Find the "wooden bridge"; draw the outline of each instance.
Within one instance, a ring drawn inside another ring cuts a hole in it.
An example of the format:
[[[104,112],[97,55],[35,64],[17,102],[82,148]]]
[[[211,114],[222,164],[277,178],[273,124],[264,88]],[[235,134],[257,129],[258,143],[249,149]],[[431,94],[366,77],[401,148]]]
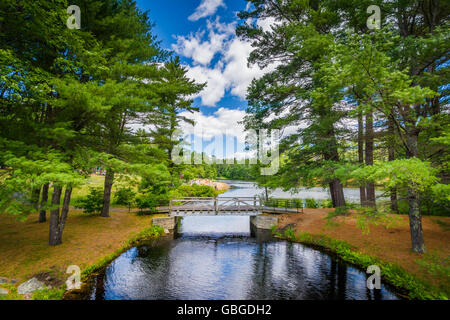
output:
[[[258,197],[176,197],[169,200],[169,207],[159,207],[158,210],[161,213],[167,213],[172,216],[196,216],[219,215],[233,215],[238,216],[247,215],[251,216],[263,213],[292,213],[303,212],[302,208],[294,209],[290,208],[270,207],[264,206],[262,200]]]

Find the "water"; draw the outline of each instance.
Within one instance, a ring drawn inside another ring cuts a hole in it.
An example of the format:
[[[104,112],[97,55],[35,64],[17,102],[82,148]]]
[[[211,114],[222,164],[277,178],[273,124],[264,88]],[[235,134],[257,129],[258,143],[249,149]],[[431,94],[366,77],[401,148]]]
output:
[[[300,244],[290,243],[262,235],[251,237],[249,216],[197,216],[181,218],[178,238],[172,240],[168,239],[130,249],[112,262],[103,273],[95,277],[91,299],[184,299],[188,300],[195,299],[311,299],[315,300],[332,299],[400,299],[393,288],[383,284],[381,290],[368,290],[366,286],[366,273],[323,252]],[[226,196],[254,196],[254,186],[243,183],[240,189],[233,189],[222,195]]]
[[[269,197],[278,198],[292,198],[303,199],[326,200],[332,199],[328,188],[315,187],[313,188],[298,188],[298,190],[294,192],[283,191],[282,189],[278,188],[272,191],[269,191]],[[255,195],[264,195],[264,188],[258,187],[255,183],[246,181],[224,180],[219,180],[228,183],[234,188],[219,196],[253,197]],[[360,194],[359,188],[344,188],[344,194],[346,201],[360,203]],[[376,197],[381,200],[386,198],[379,197],[384,193],[376,189],[375,193]]]

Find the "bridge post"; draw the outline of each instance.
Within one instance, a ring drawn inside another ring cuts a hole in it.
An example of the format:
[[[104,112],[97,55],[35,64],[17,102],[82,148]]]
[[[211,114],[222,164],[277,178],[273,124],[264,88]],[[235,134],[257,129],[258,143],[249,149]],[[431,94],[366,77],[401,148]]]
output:
[[[216,196],[214,199],[214,209],[216,216],[218,213],[218,200]]]
[[[171,215],[172,211],[172,199],[169,199],[169,215]]]

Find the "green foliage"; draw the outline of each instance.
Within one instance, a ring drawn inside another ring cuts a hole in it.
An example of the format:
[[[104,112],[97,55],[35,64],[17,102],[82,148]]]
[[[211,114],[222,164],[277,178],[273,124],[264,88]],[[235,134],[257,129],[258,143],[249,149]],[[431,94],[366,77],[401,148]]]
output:
[[[9,293],[5,295],[0,295],[0,300],[25,300],[24,296],[20,294],[17,293],[17,288],[12,284],[0,284],[0,288],[4,288],[9,290]]]
[[[295,241],[296,239],[296,235],[294,230],[290,227],[284,231],[284,237],[289,240],[291,241]]]
[[[273,198],[269,198],[269,200],[265,200],[264,202],[264,206],[272,207],[287,208],[302,208],[303,206],[303,201],[300,199],[291,199]]]
[[[132,188],[128,187],[126,188],[121,188],[115,191],[114,195],[115,199],[115,203],[121,205],[125,205],[129,207],[130,208],[133,204],[136,196],[136,192],[133,191]]]
[[[362,230],[363,234],[370,234],[370,225],[382,225],[388,228],[394,227],[400,224],[398,217],[394,216],[388,216],[389,211],[384,211],[380,209],[376,210],[375,208],[369,207],[364,207],[356,211],[358,212],[356,214],[357,227]]]
[[[446,209],[448,215],[449,213],[450,215],[450,185],[446,184],[439,183],[437,184],[436,184],[431,187],[431,191],[428,200],[431,196],[432,198],[434,203],[437,203],[441,208]]]
[[[12,214],[23,220],[38,207],[35,194],[46,183],[64,187],[74,187],[81,184],[94,167],[107,169],[112,185],[115,177],[120,179],[129,175],[140,176],[151,184],[146,192],[161,194],[172,182],[171,170],[170,149],[179,142],[171,140],[171,133],[182,122],[193,122],[179,114],[185,111],[196,111],[191,98],[205,86],[187,77],[187,70],[176,57],[160,48],[147,12],[142,11],[134,0],[75,1],[83,14],[81,30],[72,30],[66,27],[68,3],[64,0],[43,0],[38,2],[6,1],[0,5],[1,26],[0,43],[0,166],[2,170],[0,178],[0,212]],[[100,212],[99,195],[92,193],[79,204],[87,213]],[[150,132],[130,130],[130,123],[143,127],[148,126],[156,129]],[[119,202],[130,204],[131,195],[123,193],[119,195]]]
[[[84,209],[83,210],[83,212],[87,214],[96,214],[101,212],[103,205],[103,190],[102,188],[94,187],[90,187],[89,190],[89,194],[86,196],[79,199],[78,200],[76,204],[76,208]]]
[[[128,241],[128,244],[132,245],[141,240],[148,239],[154,239],[159,237],[164,234],[164,230],[165,229],[160,226],[156,225],[152,225],[152,226],[140,232],[133,237]]]
[[[305,200],[306,204],[305,202],[306,205],[306,208],[319,208],[319,202],[314,199],[307,199]]]
[[[386,189],[396,188],[400,189],[411,188],[418,192],[423,192],[434,186],[437,182],[436,171],[429,162],[423,161],[417,158],[411,158],[407,159],[400,159],[388,162],[379,162],[371,166],[366,166],[353,171],[352,175],[361,181],[382,182]],[[438,190],[441,189],[434,187]]]
[[[264,203],[265,206],[275,207],[288,208],[331,208],[333,207],[331,200],[319,200],[308,198],[304,199],[300,199],[294,198],[296,199],[274,198],[269,198],[269,200],[265,200]]]
[[[232,164],[216,164],[217,170],[217,175],[222,178],[234,180],[250,181],[254,180],[254,171],[252,167],[255,165],[245,164],[240,164],[234,163]]]
[[[205,185],[192,184],[192,185],[183,184],[176,189],[174,190],[169,192],[169,197],[215,197],[220,194],[220,192],[212,187]]]
[[[445,291],[448,297],[450,294],[450,258],[441,256],[436,252],[426,253],[421,259],[416,260],[417,263],[424,272],[439,280],[440,286],[439,285],[440,290]]]
[[[156,208],[160,206],[168,205],[168,199],[167,194],[160,195],[151,193],[141,193],[136,196],[135,200],[136,206],[140,209],[137,214],[140,215],[154,214],[158,212]]]
[[[65,288],[44,288],[33,292],[32,300],[61,300],[65,292]]]

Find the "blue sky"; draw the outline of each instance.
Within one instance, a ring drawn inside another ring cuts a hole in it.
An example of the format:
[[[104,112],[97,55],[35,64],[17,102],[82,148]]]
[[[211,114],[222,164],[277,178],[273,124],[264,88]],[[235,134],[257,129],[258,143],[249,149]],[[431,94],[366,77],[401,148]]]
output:
[[[138,5],[142,10],[149,11],[150,18],[155,25],[154,32],[160,41],[163,48],[175,52],[188,70],[188,76],[198,82],[207,82],[207,87],[194,99],[194,105],[200,108],[200,112],[193,114],[185,114],[196,122],[195,129],[183,124],[182,131],[193,134],[199,137],[199,131],[208,138],[224,134],[227,136],[227,141],[237,141],[237,146],[228,146],[227,157],[234,153],[242,153],[244,148],[244,136],[243,127],[238,122],[242,120],[248,103],[245,99],[248,86],[253,78],[257,78],[263,75],[265,71],[260,69],[256,66],[247,66],[247,59],[252,49],[249,43],[236,37],[235,28],[240,22],[237,16],[238,12],[246,9],[248,3],[244,0],[137,0]],[[222,157],[224,153],[209,146],[207,153]],[[270,23],[266,21],[256,21],[264,29],[269,27]],[[199,152],[206,149],[197,145],[193,149]]]
[[[236,13],[246,8],[246,0],[171,0],[162,1],[150,0],[137,0],[139,7],[144,10],[149,10],[149,15],[151,19],[155,24],[154,32],[160,41],[163,48],[174,51],[174,46],[177,45],[177,37],[182,36],[186,38],[197,33],[206,32],[200,39],[205,42],[209,41],[207,24],[210,22],[216,22],[216,18],[221,23],[229,25],[238,21]],[[194,104],[201,109],[202,113],[206,115],[212,115],[221,107],[232,109],[245,109],[247,105],[245,98],[231,93],[231,89],[226,89],[223,96],[219,101],[206,106],[202,102],[202,98],[196,98]],[[218,5],[212,13],[204,12],[205,16],[198,15],[191,17],[196,11],[202,13],[201,9],[195,10],[203,3],[211,3],[209,8],[213,8]],[[183,55],[183,51],[179,51],[175,53],[181,58],[183,63],[193,67],[196,63],[191,57]],[[209,65],[211,68],[220,61],[221,53],[217,52]]]

